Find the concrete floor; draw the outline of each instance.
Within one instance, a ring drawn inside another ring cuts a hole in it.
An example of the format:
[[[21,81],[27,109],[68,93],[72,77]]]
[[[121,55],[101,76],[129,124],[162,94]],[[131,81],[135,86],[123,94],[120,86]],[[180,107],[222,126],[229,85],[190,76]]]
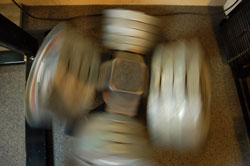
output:
[[[206,145],[203,151],[198,154],[178,154],[174,152],[155,152],[155,158],[161,165],[168,166],[242,166],[246,166],[250,165],[250,148],[246,130],[243,119],[238,97],[230,69],[227,65],[223,63],[215,36],[218,23],[222,19],[221,15],[211,17],[207,16],[187,15],[179,15],[175,16],[159,16],[162,21],[162,41],[169,41],[184,38],[198,37],[204,47],[208,62],[210,65],[212,89],[211,118],[211,123],[209,137]],[[17,66],[0,66],[0,125],[0,165],[24,165],[25,161],[24,144],[24,113],[23,109],[24,89],[24,68],[21,64]],[[62,18],[81,14],[100,13],[104,7],[100,6],[84,6],[82,7],[37,7],[27,8],[33,15],[44,17],[60,17]],[[196,7],[156,6],[129,6],[128,8],[143,11],[152,15],[184,11],[195,12],[214,12],[219,10],[218,8]],[[63,124],[60,120],[56,120],[54,124],[54,143],[55,165],[60,166],[65,163],[64,150],[64,145],[71,140],[69,137],[65,137],[63,133]],[[76,26],[80,32],[87,36],[91,36],[98,42],[100,38],[101,31],[100,27],[101,21],[101,17],[93,17],[89,18],[82,18],[73,20],[72,24]],[[58,22],[34,20],[25,16],[23,19],[23,27],[27,30],[43,30],[52,28]]]

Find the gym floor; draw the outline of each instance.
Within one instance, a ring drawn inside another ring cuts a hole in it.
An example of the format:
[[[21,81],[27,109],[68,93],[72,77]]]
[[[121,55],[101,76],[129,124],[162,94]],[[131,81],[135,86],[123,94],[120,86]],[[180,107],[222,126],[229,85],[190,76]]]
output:
[[[224,63],[216,38],[218,26],[223,17],[222,15],[205,16],[199,15],[176,15],[174,16],[158,16],[162,21],[162,41],[166,42],[183,38],[190,38],[195,37],[199,38],[204,49],[210,66],[212,89],[211,118],[211,122],[210,131],[207,143],[203,151],[198,154],[178,154],[174,152],[159,152],[155,151],[154,155],[156,160],[163,166],[225,166],[246,166],[250,165],[250,150],[249,141],[242,114],[240,105],[231,71],[228,65]],[[14,166],[18,165],[25,166],[25,147],[24,106],[25,80],[25,65],[13,65],[11,66],[0,66],[0,165],[5,165]],[[26,9],[34,15],[42,17],[51,17],[62,18],[74,16],[82,14],[93,14],[100,13],[105,8],[109,8],[114,6],[105,7],[101,6],[70,6],[66,7],[27,7]],[[215,7],[200,7],[168,6],[116,6],[120,8],[127,8],[142,11],[152,15],[161,15],[166,13],[185,12],[189,12],[212,13],[221,11],[221,8]],[[55,166],[62,166],[68,158],[63,155],[66,150],[65,145],[72,140],[70,137],[64,135],[64,124],[60,119],[56,119],[53,125]],[[84,36],[90,36],[100,43],[102,17],[87,17],[77,19],[71,21],[79,30]],[[22,16],[22,27],[28,31],[45,31],[50,29],[58,23],[54,21],[46,21],[36,20],[26,16]]]

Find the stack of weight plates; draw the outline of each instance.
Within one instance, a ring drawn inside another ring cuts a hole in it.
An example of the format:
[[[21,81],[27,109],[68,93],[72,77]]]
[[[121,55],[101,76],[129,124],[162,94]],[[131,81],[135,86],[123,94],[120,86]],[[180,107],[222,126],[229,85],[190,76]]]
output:
[[[64,24],[59,24],[47,35],[38,51],[33,64],[27,81],[25,101],[26,114],[26,118],[29,124],[34,127],[40,127],[49,123],[52,112],[59,114],[67,118],[74,118],[89,110],[93,103],[95,95],[95,87],[99,72],[100,61],[99,56],[98,49],[93,46],[92,43],[84,39],[72,30],[71,26]]]
[[[153,162],[151,156],[151,150],[150,145],[148,141],[146,131],[144,127],[139,122],[132,118],[127,117],[122,115],[106,113],[107,112],[92,115],[85,124],[82,125],[77,132],[77,137],[78,141],[75,142],[75,146],[72,155],[73,160],[74,164],[72,165],[83,166],[93,165],[100,166],[152,166]]]
[[[156,17],[149,16],[141,12],[132,11],[128,10],[120,9],[112,9],[104,11],[103,39],[103,44],[108,48],[116,50],[127,51],[136,53],[140,54],[144,54],[148,52],[155,45],[157,38],[158,31],[159,25],[159,21]]]
[[[188,41],[181,41],[165,44],[158,46],[153,56],[149,97],[147,115],[149,128],[153,143],[157,146],[161,148],[171,149],[183,151],[196,149],[203,144],[207,136],[209,126],[210,114],[210,86],[208,70],[200,44],[197,40],[192,40]]]

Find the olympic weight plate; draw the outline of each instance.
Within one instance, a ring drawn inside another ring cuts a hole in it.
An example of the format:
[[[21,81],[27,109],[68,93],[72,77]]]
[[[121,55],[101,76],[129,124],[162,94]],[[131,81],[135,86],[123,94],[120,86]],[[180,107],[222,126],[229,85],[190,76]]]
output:
[[[107,25],[105,26],[104,27],[103,33],[104,31],[104,33],[108,33],[120,35],[125,36],[131,36],[137,38],[143,39],[151,41],[155,41],[156,36],[154,34],[139,30],[135,29],[128,28],[124,27],[115,26],[111,25]]]
[[[98,50],[90,40],[84,38],[76,32],[70,25],[64,24],[59,24],[47,35],[38,51],[27,82],[26,91],[26,103],[25,101],[27,122],[33,126],[42,126],[48,123],[52,113],[54,113],[68,119],[77,117],[90,110],[93,105],[93,103],[95,96],[95,85],[98,76],[100,59]]]
[[[210,99],[211,95],[210,88],[209,76],[207,67],[200,44],[197,40],[190,40],[186,41],[181,41],[164,44],[159,45],[154,54],[152,62],[152,67],[150,87],[148,102],[147,116],[150,134],[152,138],[153,143],[160,148],[171,149],[182,151],[195,150],[203,144],[207,136],[209,126],[210,112]]]
[[[153,25],[141,22],[125,19],[115,18],[114,18],[104,18],[104,26],[107,25],[123,27],[134,29],[141,30],[146,32],[153,33],[157,35],[159,30],[158,26]]]
[[[158,23],[158,19],[147,15],[141,12],[132,11],[128,10],[115,9],[112,9],[104,11],[103,38],[103,45],[108,48],[116,50],[125,51],[141,54],[145,54],[151,50],[155,44],[158,38],[159,28]]]
[[[37,53],[34,61],[31,68],[27,82],[26,86],[25,103],[26,117],[27,121],[31,126],[36,127],[42,126],[48,124],[51,118],[50,114],[48,110],[45,105],[47,97],[51,91],[52,81],[55,73],[55,69],[60,52],[63,41],[63,30],[64,26],[63,24],[59,24],[49,33],[43,41]],[[49,93],[46,95],[44,94]]]
[[[116,114],[104,113],[92,114],[87,122],[80,126],[76,133],[77,133],[77,140],[74,144],[74,148],[72,151],[73,165],[83,165],[110,166],[147,166],[155,164],[152,159],[151,148],[147,137],[146,130],[143,125],[133,118],[128,118],[128,117]]]
[[[109,9],[104,11],[104,16],[108,18],[119,18],[123,19],[132,20],[140,22],[142,22],[158,26],[159,24],[159,20],[157,18],[144,14],[146,13],[141,12],[128,10],[122,9]]]
[[[134,37],[129,36],[125,36],[114,34],[104,33],[103,36],[103,40],[106,41],[111,41],[115,43],[122,43],[127,44],[134,45],[142,47],[145,47],[145,50],[151,47],[154,43],[154,42],[147,40]]]

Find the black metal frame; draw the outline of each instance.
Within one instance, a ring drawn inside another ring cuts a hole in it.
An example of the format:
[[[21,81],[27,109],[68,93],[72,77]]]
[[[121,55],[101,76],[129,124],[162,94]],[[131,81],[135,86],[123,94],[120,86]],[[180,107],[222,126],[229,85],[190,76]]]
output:
[[[24,55],[31,56],[35,55],[37,51],[38,47],[38,41],[33,37],[15,24],[0,14],[0,26],[1,24],[0,32],[1,36],[0,45],[4,47],[8,48],[14,51]]]
[[[0,65],[18,64],[23,64],[25,63],[25,59],[24,55],[23,55],[19,53],[8,50],[4,51],[0,51]]]
[[[0,45],[10,49],[10,51],[4,53],[4,56],[0,56],[0,62],[3,64],[14,64],[21,59],[26,55],[27,56],[26,67],[26,80],[27,80],[32,63],[38,49],[38,40],[22,29],[0,14]],[[31,128],[26,121],[25,123],[26,153],[26,166],[54,166],[53,144],[53,140],[52,129],[41,129]],[[6,57],[8,53],[8,55],[13,56],[11,61],[11,57]]]
[[[243,115],[243,117],[245,121],[247,131],[249,139],[250,139],[250,93],[247,81],[246,79],[250,76],[250,66],[244,68],[232,66],[231,67],[234,78],[235,83],[238,95],[240,102]]]
[[[222,52],[225,56],[226,60],[231,68],[233,75],[239,98],[242,110],[243,115],[245,122],[249,138],[250,140],[250,94],[247,79],[250,75],[250,24],[247,20],[250,16],[250,0],[244,0],[229,14],[228,19],[223,20],[220,25],[220,32],[221,36],[219,36],[219,41],[223,48]]]

